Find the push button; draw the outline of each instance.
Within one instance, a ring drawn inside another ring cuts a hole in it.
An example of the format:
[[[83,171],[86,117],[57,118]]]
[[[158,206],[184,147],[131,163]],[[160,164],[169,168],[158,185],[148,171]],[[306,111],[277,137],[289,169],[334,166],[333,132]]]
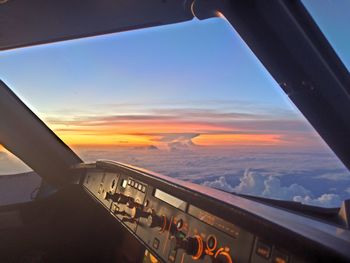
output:
[[[289,257],[288,255],[278,250],[275,250],[272,262],[275,263],[288,263]]]
[[[159,239],[155,238],[154,237],[153,244],[153,248],[158,249],[159,247],[160,242]]]
[[[256,250],[256,254],[266,259],[269,259],[271,255],[271,249],[272,251],[271,245],[269,245],[265,243],[264,243],[259,240],[257,243]]]

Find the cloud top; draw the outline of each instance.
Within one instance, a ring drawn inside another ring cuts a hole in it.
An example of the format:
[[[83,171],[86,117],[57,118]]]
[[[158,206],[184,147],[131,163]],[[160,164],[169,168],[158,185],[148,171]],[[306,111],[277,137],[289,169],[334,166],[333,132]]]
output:
[[[325,193],[317,197],[314,196],[312,192],[296,182],[286,186],[282,186],[279,176],[273,175],[266,175],[257,173],[246,169],[243,175],[239,179],[239,184],[235,186],[230,185],[226,180],[224,175],[213,181],[205,181],[203,185],[220,189],[230,192],[275,199],[282,200],[296,201],[305,204],[328,207],[339,207],[341,203],[341,198],[339,195],[331,193]]]

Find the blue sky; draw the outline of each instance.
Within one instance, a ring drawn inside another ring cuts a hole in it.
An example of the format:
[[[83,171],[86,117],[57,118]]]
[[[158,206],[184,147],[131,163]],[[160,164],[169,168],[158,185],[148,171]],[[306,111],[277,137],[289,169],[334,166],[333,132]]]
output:
[[[0,54],[0,77],[37,112],[45,113],[65,108],[71,109],[74,104],[77,110],[89,109],[97,104],[122,104],[141,103],[145,105],[185,103],[228,100],[267,104],[275,108],[292,109],[291,104],[275,82],[243,42],[235,31],[222,19],[211,19],[206,21],[195,20],[179,24],[71,41],[7,51]],[[316,20],[347,67],[350,68],[350,32],[347,13],[350,8],[350,2],[346,0],[331,1],[327,0],[303,0],[303,2]]]
[[[275,82],[252,54],[232,28],[222,19],[212,19],[207,21],[193,21],[180,24],[71,41],[4,52],[1,56],[2,63],[0,67],[2,77],[7,83],[33,106],[40,111],[50,111],[73,105],[81,109],[95,104],[134,103],[142,103],[147,105],[160,102],[170,104],[179,102],[227,100],[259,102],[281,108],[291,108]]]

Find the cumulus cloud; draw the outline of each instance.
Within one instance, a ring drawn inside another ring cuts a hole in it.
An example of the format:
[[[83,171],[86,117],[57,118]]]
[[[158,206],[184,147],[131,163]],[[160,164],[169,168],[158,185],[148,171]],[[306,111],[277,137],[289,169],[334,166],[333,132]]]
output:
[[[266,175],[257,173],[248,169],[246,169],[238,185],[234,186],[230,185],[223,176],[215,180],[203,182],[203,185],[220,189],[226,191],[263,197],[275,199],[295,201],[307,204],[328,207],[338,207],[341,203],[341,198],[339,195],[326,193],[314,198],[312,192],[301,185],[294,183],[287,186],[282,186],[279,176],[273,175]]]
[[[187,149],[195,145],[192,140],[194,138],[199,136],[201,134],[196,134],[188,133],[190,134],[183,133],[185,134],[171,134],[163,135],[160,140],[161,142],[166,143],[167,146],[169,150],[182,150]]]
[[[313,198],[307,195],[308,196],[295,196],[293,199],[293,201],[301,202],[302,203],[312,205],[328,207],[339,207],[342,201],[339,195],[333,194],[324,194],[317,198]]]
[[[230,192],[234,192],[235,190],[235,188],[234,188],[227,182],[225,177],[224,176],[220,176],[219,178],[212,181],[206,181],[202,184],[204,185],[213,188],[220,189],[224,191]]]
[[[309,195],[310,191],[300,185],[296,184],[292,184],[288,186],[282,186],[279,176],[272,176],[274,175],[267,176],[256,173],[247,169],[244,174],[240,179],[240,184],[233,188],[235,192],[240,193],[262,196],[270,198],[282,199],[287,200],[292,200],[294,196],[300,195],[301,196]]]

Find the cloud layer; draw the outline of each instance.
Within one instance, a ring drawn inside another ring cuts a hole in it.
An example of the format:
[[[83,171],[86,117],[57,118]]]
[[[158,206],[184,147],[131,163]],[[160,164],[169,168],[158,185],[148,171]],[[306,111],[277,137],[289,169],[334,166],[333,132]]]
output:
[[[227,191],[270,198],[295,201],[315,205],[329,207],[340,206],[341,201],[350,197],[350,173],[331,152],[284,151],[275,149],[250,147],[236,147],[232,149],[210,148],[193,145],[192,140],[196,139],[198,134],[192,134],[163,134],[157,139],[169,146],[165,149],[160,149],[153,145],[139,147],[99,148],[79,147],[74,150],[86,161],[95,161],[99,159],[108,159],[130,164],[144,168],[173,177]],[[8,174],[22,172],[30,169],[7,152],[1,151],[0,156],[0,174]]]
[[[29,170],[32,170],[27,166],[19,159],[9,152],[2,148],[0,150],[0,176],[3,175],[14,174],[31,171]]]
[[[97,159],[109,159],[131,164],[173,177],[219,189],[226,191],[278,199],[296,201],[308,204],[330,207],[339,206],[342,200],[350,197],[350,174],[334,155],[328,152],[317,153],[311,152],[291,152],[259,150],[255,148],[213,149],[202,148],[198,147],[179,147],[176,151],[166,150],[151,150],[147,148],[139,148],[131,150],[125,149],[103,149],[99,150],[82,148],[77,150],[86,161],[93,161]],[[193,134],[181,139],[185,141],[192,139]],[[177,136],[165,139],[167,141],[178,140]]]

